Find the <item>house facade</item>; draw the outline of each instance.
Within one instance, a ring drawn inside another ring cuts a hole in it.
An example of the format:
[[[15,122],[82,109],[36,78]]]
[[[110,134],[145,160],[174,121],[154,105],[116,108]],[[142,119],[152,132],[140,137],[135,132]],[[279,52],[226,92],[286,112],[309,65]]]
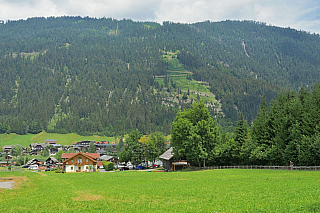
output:
[[[100,157],[98,153],[87,153],[80,152],[76,153],[65,153],[62,155],[62,159],[66,159],[62,161],[63,165],[63,168],[65,172],[85,172],[96,171],[97,169],[97,159]]]

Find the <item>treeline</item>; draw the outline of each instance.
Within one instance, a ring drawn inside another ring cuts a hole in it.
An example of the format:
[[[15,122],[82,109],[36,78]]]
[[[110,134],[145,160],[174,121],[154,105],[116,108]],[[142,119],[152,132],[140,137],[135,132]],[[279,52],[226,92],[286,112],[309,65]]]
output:
[[[316,84],[311,92],[302,87],[298,93],[291,91],[281,93],[278,98],[268,105],[265,98],[262,99],[261,107],[251,127],[248,125],[242,114],[237,123],[236,129],[234,133],[228,133],[222,130],[211,118],[208,110],[205,106],[203,102],[197,102],[189,109],[183,112],[178,113],[172,125],[172,145],[174,149],[175,160],[184,159],[196,166],[231,165],[289,165],[290,161],[297,165],[305,165],[312,166],[319,165],[320,159],[320,129],[319,125],[320,121],[320,85]]]

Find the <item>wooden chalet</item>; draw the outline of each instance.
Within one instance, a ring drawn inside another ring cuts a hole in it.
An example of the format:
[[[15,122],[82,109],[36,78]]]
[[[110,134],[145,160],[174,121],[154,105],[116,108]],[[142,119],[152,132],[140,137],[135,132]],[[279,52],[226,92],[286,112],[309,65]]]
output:
[[[10,155],[6,155],[4,159],[6,161],[11,161],[13,157]]]
[[[39,160],[34,158],[34,159],[29,160],[26,164],[29,165],[38,165],[38,166],[42,165],[42,162]]]
[[[34,155],[40,155],[42,150],[44,150],[46,146],[47,148],[48,144],[44,143],[32,143],[30,144],[31,154]]]
[[[58,161],[55,157],[54,157],[49,157],[49,158],[45,160],[45,165],[54,165],[59,162]]]
[[[65,172],[85,172],[96,171],[97,169],[97,159],[101,156],[97,153],[87,153],[79,152],[77,153],[64,153],[62,154],[63,164],[63,168]]]
[[[4,147],[2,148],[4,153],[9,154],[11,151],[13,147],[12,145],[4,145],[6,146],[2,146]]]

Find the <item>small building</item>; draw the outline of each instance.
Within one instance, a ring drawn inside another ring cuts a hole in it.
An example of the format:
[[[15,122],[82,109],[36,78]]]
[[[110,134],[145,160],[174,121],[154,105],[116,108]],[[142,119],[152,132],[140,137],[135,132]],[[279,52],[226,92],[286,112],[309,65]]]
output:
[[[173,157],[174,156],[173,153],[173,147],[170,147],[168,150],[158,157],[163,161],[163,168],[168,171],[172,171],[172,167]]]
[[[160,156],[159,155],[159,159],[162,159],[163,163],[163,168],[168,171],[175,171],[180,170],[189,166],[190,165],[186,162],[188,161],[180,161],[174,162],[173,159],[174,154],[173,151],[173,147],[170,147],[169,149]]]
[[[115,164],[113,165],[118,165],[119,163],[119,159],[117,157],[106,155],[103,156],[102,157],[101,155],[100,160],[109,162],[113,162]]]
[[[38,165],[38,166],[42,165],[42,162],[39,160],[34,158],[34,159],[29,160],[26,164],[27,165]]]
[[[57,140],[55,139],[47,139],[46,142],[46,144],[51,145],[58,143],[57,142]]]
[[[63,161],[63,170],[66,172],[85,172],[96,171],[97,169],[97,159],[100,157],[98,153],[86,153],[80,152],[78,153],[63,153],[62,157]]]
[[[6,146],[2,146],[4,147],[2,148],[4,153],[8,154],[12,152],[11,151],[13,147],[12,145],[4,145]]]
[[[60,147],[61,149],[61,145],[59,144],[51,144],[51,146],[49,146],[49,151],[50,155],[55,155],[59,150]]]
[[[46,146],[47,148],[48,144],[44,143],[32,143],[30,144],[31,154],[34,155],[40,155],[42,150],[44,150]]]
[[[12,156],[10,155],[6,155],[4,159],[6,161],[11,161],[12,160]]]
[[[100,149],[95,152],[100,154],[100,157],[101,159],[101,155],[102,156],[106,155],[106,150]]]
[[[0,161],[0,166],[2,167],[11,166],[11,163],[7,161]]]
[[[54,165],[59,162],[58,161],[55,157],[48,157],[50,158],[46,159],[44,163],[46,164],[44,165]]]

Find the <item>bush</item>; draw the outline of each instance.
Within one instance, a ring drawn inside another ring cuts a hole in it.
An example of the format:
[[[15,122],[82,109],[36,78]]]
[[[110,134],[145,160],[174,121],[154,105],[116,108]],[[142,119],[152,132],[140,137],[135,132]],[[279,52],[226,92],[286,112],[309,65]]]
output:
[[[114,167],[114,163],[112,162],[103,161],[103,165],[105,170],[108,171],[113,171]]]

